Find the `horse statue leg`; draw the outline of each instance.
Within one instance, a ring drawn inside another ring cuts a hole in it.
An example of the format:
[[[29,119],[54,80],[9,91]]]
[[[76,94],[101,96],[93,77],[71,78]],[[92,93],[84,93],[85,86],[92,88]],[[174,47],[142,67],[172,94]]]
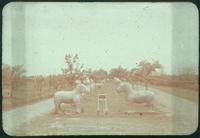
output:
[[[105,113],[107,116],[108,112],[108,109],[107,98],[105,101]]]
[[[60,108],[60,103],[55,103],[55,107],[54,112],[56,114],[58,114],[61,109]]]
[[[132,111],[131,108],[132,102],[128,101],[128,110],[125,112],[129,115]]]
[[[76,113],[79,113],[77,114],[81,113],[80,103],[76,103],[75,105],[76,109]]]

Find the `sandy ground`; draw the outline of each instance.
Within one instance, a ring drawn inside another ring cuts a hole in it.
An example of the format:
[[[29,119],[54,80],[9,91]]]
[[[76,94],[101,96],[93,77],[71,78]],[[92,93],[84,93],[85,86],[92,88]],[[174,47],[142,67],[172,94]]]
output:
[[[100,134],[109,135],[158,135],[185,134],[185,135],[193,133],[196,130],[198,122],[198,108],[197,103],[194,103],[179,97],[177,97],[159,90],[151,88],[148,90],[155,93],[156,101],[157,99],[156,106],[153,112],[141,114],[136,113],[129,115],[125,115],[123,112],[127,110],[127,105],[124,96],[116,93],[115,90],[117,85],[111,83],[107,83],[103,88],[96,89],[88,96],[82,98],[81,105],[84,110],[84,112],[78,115],[73,113],[74,108],[67,105],[61,105],[65,112],[56,115],[52,113],[54,107],[52,98],[35,104],[30,105],[17,108],[9,111],[3,112],[3,127],[7,134],[12,135],[22,136],[27,135],[102,135]],[[107,93],[109,111],[108,115],[97,115],[97,94],[101,93]],[[142,105],[133,105],[133,110],[136,111],[143,110],[147,111],[150,110]],[[139,90],[144,89],[143,87],[139,87],[134,90]]]

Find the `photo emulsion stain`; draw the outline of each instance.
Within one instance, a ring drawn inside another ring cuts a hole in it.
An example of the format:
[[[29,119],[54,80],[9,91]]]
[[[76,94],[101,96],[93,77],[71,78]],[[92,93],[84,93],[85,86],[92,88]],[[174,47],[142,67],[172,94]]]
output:
[[[198,27],[198,10],[194,4],[185,2],[175,3],[150,3],[146,2],[114,3],[93,2],[93,3],[65,2],[11,2],[4,7],[3,14],[2,82],[3,128],[8,135],[15,136],[68,135],[188,135],[196,131],[198,123],[198,48],[199,44]]]

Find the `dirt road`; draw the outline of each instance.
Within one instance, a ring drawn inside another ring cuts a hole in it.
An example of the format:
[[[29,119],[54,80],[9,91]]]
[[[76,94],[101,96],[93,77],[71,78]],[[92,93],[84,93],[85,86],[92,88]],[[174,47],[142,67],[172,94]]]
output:
[[[156,111],[164,114],[139,115],[132,115],[130,116],[122,115],[123,110],[126,110],[126,103],[123,97],[122,97],[114,91],[115,86],[108,85],[101,89],[94,91],[89,97],[83,98],[82,105],[85,110],[83,114],[79,115],[72,116],[62,115],[53,115],[49,112],[53,109],[53,99],[49,99],[35,104],[17,108],[13,110],[9,111],[3,113],[3,123],[4,129],[8,135],[31,135],[64,134],[62,135],[71,134],[139,134],[137,135],[144,134],[189,134],[195,131],[197,126],[198,112],[198,108],[197,104],[184,99],[179,97],[177,97],[159,90],[151,88],[149,90],[154,92],[157,100],[157,107]],[[98,117],[96,114],[96,100],[97,94],[103,92],[107,92],[109,104],[109,115],[105,117]],[[167,115],[165,112],[171,113]],[[139,89],[143,89],[141,86]]]
[[[22,123],[23,125],[27,123],[32,119],[52,110],[53,106],[53,98],[51,98],[37,103],[25,106],[15,108],[15,109],[9,111],[3,112],[3,126],[4,130],[7,134],[14,135],[17,127],[18,128],[21,127]]]
[[[188,134],[192,133],[197,129],[198,123],[198,103],[194,103],[188,100],[166,93],[156,89],[150,88],[150,90],[154,92],[156,95],[158,101],[167,107],[167,110],[173,113],[173,128],[176,134]]]

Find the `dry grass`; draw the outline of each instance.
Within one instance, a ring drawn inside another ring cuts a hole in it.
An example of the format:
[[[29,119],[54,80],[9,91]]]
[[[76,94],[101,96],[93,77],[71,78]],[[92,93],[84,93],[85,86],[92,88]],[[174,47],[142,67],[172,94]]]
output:
[[[166,92],[172,94],[172,95],[180,97],[191,101],[195,103],[199,102],[198,101],[198,93],[199,95],[198,91],[193,90],[185,89],[174,87],[159,86],[153,85],[151,85],[149,86],[163,91],[164,92]]]
[[[25,87],[20,87],[18,91],[14,93],[13,97],[12,98],[8,96],[9,90],[10,89],[3,89],[3,111],[6,111],[20,106],[27,105],[38,102],[39,101],[46,99],[53,96],[53,91],[49,91],[47,87],[43,88],[44,89],[40,92],[35,91],[32,85],[28,85]]]
[[[177,75],[172,76],[168,75],[163,75],[159,76],[150,76],[149,81],[150,84],[157,86],[162,86],[175,88],[191,90],[192,91],[198,91],[198,75],[181,75],[175,76]]]
[[[61,114],[56,116],[48,113],[43,116],[31,121],[30,123],[21,128],[17,131],[17,135],[116,135],[127,135],[154,134],[171,134],[173,131],[172,121],[173,121],[171,116],[164,116],[159,114],[155,115],[145,115],[141,116],[136,114],[136,115],[127,116],[123,115],[117,117],[113,116],[112,117],[108,116],[100,117],[88,117],[80,115],[77,115],[72,117]]]

